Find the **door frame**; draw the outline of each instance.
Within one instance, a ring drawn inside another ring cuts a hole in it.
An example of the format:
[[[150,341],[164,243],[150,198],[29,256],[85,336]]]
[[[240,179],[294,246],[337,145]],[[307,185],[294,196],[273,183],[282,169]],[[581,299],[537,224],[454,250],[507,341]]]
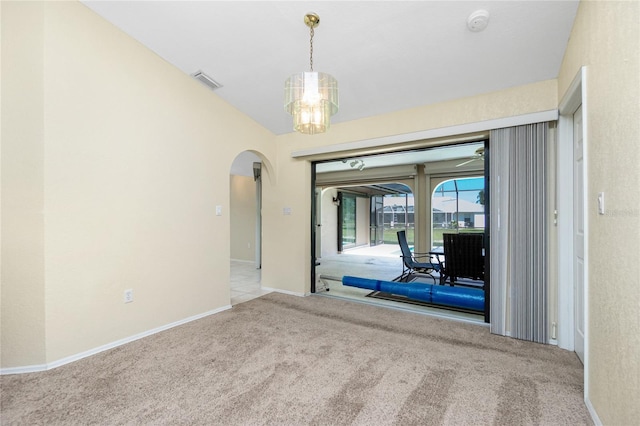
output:
[[[575,277],[574,266],[574,205],[573,186],[574,182],[573,167],[574,156],[573,125],[573,115],[582,105],[584,153],[584,187],[583,192],[584,228],[584,257],[585,261],[584,276],[584,329],[585,333],[584,344],[584,396],[587,397],[588,393],[589,345],[589,276],[588,271],[589,257],[588,242],[589,230],[588,209],[588,160],[587,67],[582,67],[575,77],[559,105],[557,177],[557,199],[556,203],[558,238],[558,334],[557,339],[559,347],[572,351],[575,349],[574,333],[575,329],[574,281]]]
[[[371,195],[369,199],[370,208],[369,239],[369,246],[375,246],[384,243],[384,195],[377,194],[375,195]],[[379,210],[378,210],[379,204],[383,207]],[[380,203],[377,202],[381,199]],[[381,217],[382,215],[382,220],[380,221]]]

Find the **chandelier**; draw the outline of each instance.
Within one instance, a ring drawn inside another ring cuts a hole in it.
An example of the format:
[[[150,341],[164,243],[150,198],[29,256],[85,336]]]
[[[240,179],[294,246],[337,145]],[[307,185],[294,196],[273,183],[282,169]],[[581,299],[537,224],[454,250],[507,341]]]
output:
[[[310,72],[302,72],[291,75],[285,82],[285,100],[284,104],[285,110],[293,116],[293,129],[304,134],[313,134],[326,132],[330,126],[330,117],[338,111],[338,87],[337,80],[329,74],[313,71],[313,45],[314,29],[320,24],[319,16],[314,13],[307,13],[304,19],[305,24],[310,28]]]

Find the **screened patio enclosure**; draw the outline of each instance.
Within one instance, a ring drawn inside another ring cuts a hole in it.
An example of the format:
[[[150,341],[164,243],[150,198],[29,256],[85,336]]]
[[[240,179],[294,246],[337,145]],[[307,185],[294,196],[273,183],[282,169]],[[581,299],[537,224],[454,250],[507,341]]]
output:
[[[441,247],[443,243],[442,234],[447,233],[485,233],[485,177],[468,177],[447,180],[439,184],[432,193],[432,248]]]
[[[315,245],[315,276],[330,276],[340,279],[344,274],[391,281],[399,277],[403,272],[401,254],[396,232],[403,230],[412,249],[417,252],[426,252],[434,248],[433,236],[437,239],[439,231],[465,232],[481,224],[482,218],[468,214],[483,215],[484,205],[475,203],[478,193],[458,191],[459,201],[450,203],[457,196],[448,188],[452,179],[460,182],[467,178],[480,178],[473,185],[481,185],[484,180],[484,158],[478,158],[476,152],[485,145],[484,141],[413,151],[338,160],[316,163],[314,217]],[[345,288],[335,281],[329,294],[363,299],[367,296],[356,289]],[[434,230],[433,214],[445,214],[448,222],[461,220],[464,225],[443,227],[441,219]],[[483,314],[475,314],[474,321],[484,322]],[[459,189],[470,189],[468,183],[460,183]],[[467,208],[471,198],[475,196],[473,208]],[[442,184],[439,195],[433,191]]]

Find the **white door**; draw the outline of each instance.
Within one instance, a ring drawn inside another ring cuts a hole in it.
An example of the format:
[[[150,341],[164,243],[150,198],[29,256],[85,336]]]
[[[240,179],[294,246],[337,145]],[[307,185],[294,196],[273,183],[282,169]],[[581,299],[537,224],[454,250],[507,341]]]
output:
[[[574,147],[574,265],[574,323],[575,327],[574,338],[574,344],[575,352],[584,364],[585,319],[584,293],[585,283],[585,224],[584,191],[585,187],[583,127],[582,106],[579,106],[574,115],[573,123]]]

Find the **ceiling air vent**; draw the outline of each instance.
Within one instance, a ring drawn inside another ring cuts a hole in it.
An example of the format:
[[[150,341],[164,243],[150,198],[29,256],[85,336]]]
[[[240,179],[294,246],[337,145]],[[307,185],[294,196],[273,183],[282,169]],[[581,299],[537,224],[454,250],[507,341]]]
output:
[[[205,74],[205,73],[201,71],[198,71],[190,75],[212,90],[215,90],[221,87],[222,87],[222,85],[218,83],[209,76]]]

